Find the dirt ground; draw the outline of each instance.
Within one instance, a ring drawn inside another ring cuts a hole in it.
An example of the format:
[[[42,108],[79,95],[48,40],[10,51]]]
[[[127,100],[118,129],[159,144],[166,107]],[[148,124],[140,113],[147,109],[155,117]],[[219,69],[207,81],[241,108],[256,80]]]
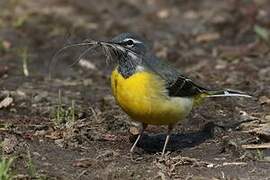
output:
[[[230,0],[226,1],[212,0],[166,0],[117,0],[111,1],[97,0],[0,0],[0,136],[2,157],[15,158],[11,168],[13,175],[17,179],[188,179],[270,179],[270,48],[270,2],[266,0]],[[166,133],[166,127],[150,126],[132,156],[129,151],[138,131],[137,124],[131,121],[116,104],[111,94],[110,85],[110,74],[113,64],[106,62],[102,52],[89,53],[82,57],[79,57],[88,47],[79,47],[66,49],[56,57],[57,63],[53,66],[51,80],[49,76],[49,65],[55,53],[62,47],[90,39],[103,40],[110,39],[122,32],[134,32],[148,39],[154,52],[160,57],[168,61],[196,82],[209,88],[228,88],[246,91],[254,97],[250,99],[242,98],[218,98],[207,100],[204,105],[193,110],[190,116],[175,128],[165,158],[160,158],[160,151],[163,145]],[[83,60],[72,67],[69,66],[79,58]]]

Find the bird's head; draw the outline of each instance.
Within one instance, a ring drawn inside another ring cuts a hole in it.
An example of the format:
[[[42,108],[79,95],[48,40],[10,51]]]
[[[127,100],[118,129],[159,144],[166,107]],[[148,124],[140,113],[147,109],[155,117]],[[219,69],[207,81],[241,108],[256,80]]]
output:
[[[120,51],[131,51],[136,54],[141,56],[145,54],[148,48],[147,43],[140,37],[135,34],[131,33],[123,33],[115,37],[111,40],[112,44],[115,44],[116,50],[118,47]]]
[[[107,53],[108,54],[116,56],[115,58],[119,60],[120,59],[126,58],[126,60],[133,60],[137,58],[143,59],[142,58],[146,53],[148,51],[148,47],[146,42],[141,38],[135,34],[131,33],[121,33],[109,41],[100,41],[99,44],[104,47]]]
[[[106,56],[115,60],[117,64],[118,70],[124,77],[128,77],[137,71],[138,69],[141,70],[143,66],[148,48],[147,43],[141,38],[135,34],[131,33],[122,33],[111,40],[109,41],[100,41],[99,44],[104,48]]]

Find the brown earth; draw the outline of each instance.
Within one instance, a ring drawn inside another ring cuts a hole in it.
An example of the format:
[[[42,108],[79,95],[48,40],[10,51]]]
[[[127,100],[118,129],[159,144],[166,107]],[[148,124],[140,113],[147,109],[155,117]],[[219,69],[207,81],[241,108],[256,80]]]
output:
[[[210,0],[168,1],[156,0],[117,0],[113,1],[61,0],[48,1],[36,0],[1,0],[0,5],[0,124],[0,135],[3,157],[16,157],[12,166],[13,173],[17,179],[257,179],[270,179],[270,153],[269,149],[270,131],[270,56],[269,52],[270,2],[266,0],[230,0],[226,1]],[[89,62],[91,66],[80,63],[71,67],[70,66],[84,51],[86,47],[69,48],[56,57],[57,62],[52,71],[52,78],[48,79],[49,65],[54,55],[60,48],[70,44],[82,42],[86,39],[109,39],[118,34],[126,31],[137,33],[149,40],[154,52],[160,57],[167,60],[197,82],[210,88],[222,87],[242,90],[254,95],[253,99],[233,98],[210,99],[202,106],[193,110],[187,120],[176,127],[168,148],[169,151],[164,159],[160,158],[160,153],[165,137],[166,127],[149,127],[134,154],[130,155],[129,150],[136,136],[137,126],[119,109],[110,93],[110,72],[114,64],[107,64],[102,52],[89,53],[83,57],[83,62]]]

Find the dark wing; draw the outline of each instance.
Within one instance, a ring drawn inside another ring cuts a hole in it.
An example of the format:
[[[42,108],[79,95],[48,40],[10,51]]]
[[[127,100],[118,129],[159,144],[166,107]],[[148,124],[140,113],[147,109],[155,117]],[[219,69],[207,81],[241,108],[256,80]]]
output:
[[[189,97],[197,95],[202,93],[208,90],[204,88],[199,86],[194,83],[189,79],[183,76],[178,76],[178,78],[173,82],[168,82],[167,87],[168,92],[169,96],[176,97]]]
[[[188,97],[197,95],[208,90],[204,88],[197,85],[189,79],[184,76],[173,67],[172,67],[163,61],[152,55],[146,57],[144,60],[145,65],[152,71],[157,74],[163,79],[166,81],[166,89],[168,90],[168,94],[169,96],[178,97]]]

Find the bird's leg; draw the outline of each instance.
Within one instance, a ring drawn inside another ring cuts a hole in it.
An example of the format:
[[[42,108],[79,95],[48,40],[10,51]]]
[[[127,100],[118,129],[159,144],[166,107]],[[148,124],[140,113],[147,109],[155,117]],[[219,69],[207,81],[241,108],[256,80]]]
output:
[[[136,145],[141,137],[143,133],[147,126],[148,125],[144,123],[143,122],[138,136],[136,140],[132,146],[130,150],[131,153],[133,153],[134,149],[136,146]]]
[[[174,126],[175,125],[169,125],[168,128],[166,139],[163,147],[162,154],[162,158],[164,156],[166,149],[166,147],[170,138],[171,132]]]

